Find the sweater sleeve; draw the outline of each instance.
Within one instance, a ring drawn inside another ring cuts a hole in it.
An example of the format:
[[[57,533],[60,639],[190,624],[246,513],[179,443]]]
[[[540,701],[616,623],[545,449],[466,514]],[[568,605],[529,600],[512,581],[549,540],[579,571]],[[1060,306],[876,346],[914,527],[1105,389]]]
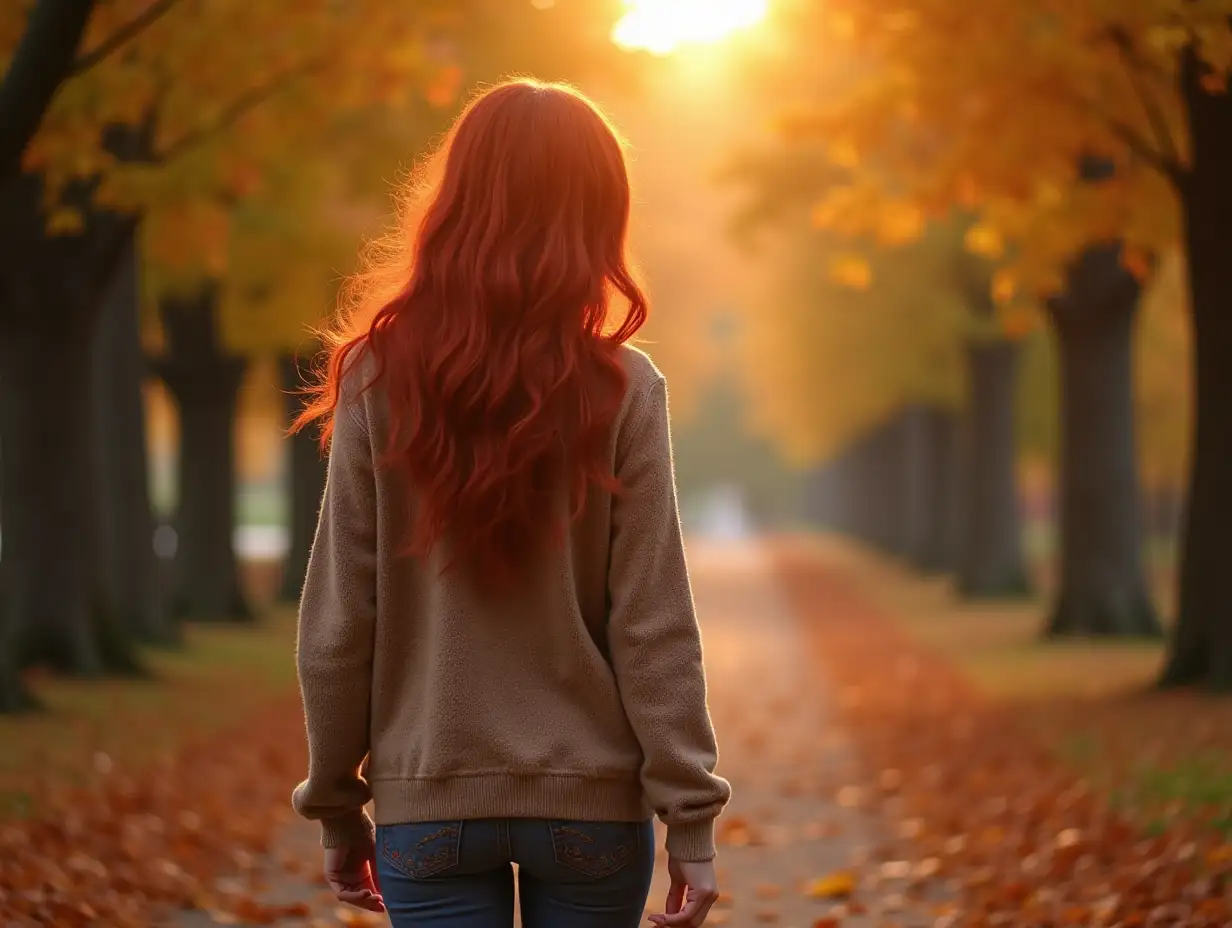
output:
[[[729,783],[715,774],[717,745],[708,710],[701,641],[683,547],[671,451],[666,387],[661,378],[645,393],[631,413],[631,426],[615,475],[623,485],[614,500],[609,583],[611,602],[609,637],[613,664],[624,707],[644,754],[641,779],[650,804],[667,827],[668,854],[688,862],[714,858],[714,821],[730,797]]]
[[[362,406],[343,400],[336,412],[324,494],[300,606],[297,639],[297,664],[310,752],[308,776],[293,792],[293,806],[302,817],[321,822],[323,846],[333,847],[357,843],[371,838],[373,826],[364,809],[371,795],[361,769],[369,749],[369,716],[376,608],[376,524],[373,455],[367,429],[361,420]]]

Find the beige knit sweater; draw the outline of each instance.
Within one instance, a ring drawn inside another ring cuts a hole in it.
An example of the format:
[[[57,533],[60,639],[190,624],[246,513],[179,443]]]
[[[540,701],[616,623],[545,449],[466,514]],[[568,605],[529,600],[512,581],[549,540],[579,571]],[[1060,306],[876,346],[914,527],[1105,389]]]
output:
[[[324,845],[334,846],[365,837],[373,826],[363,808],[372,799],[378,824],[503,816],[636,821],[656,813],[667,825],[667,850],[683,861],[714,857],[713,823],[731,794],[727,782],[714,774],[718,751],[707,708],[701,644],[682,542],[674,481],[665,380],[646,355],[628,347],[622,351],[630,384],[611,439],[612,465],[625,490],[616,497],[595,489],[563,548],[544,558],[516,589],[493,597],[471,587],[431,559],[424,565],[397,555],[407,489],[397,474],[373,465],[388,433],[379,387],[348,398],[338,410],[324,498],[300,609],[298,664],[310,749],[309,776],[293,793],[297,812],[322,824]]]

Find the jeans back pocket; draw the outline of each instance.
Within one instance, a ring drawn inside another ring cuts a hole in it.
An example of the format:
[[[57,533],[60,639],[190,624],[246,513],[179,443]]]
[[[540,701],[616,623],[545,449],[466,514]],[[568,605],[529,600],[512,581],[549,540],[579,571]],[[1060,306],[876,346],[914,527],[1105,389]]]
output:
[[[423,879],[440,874],[458,865],[463,822],[443,822],[409,823],[377,827],[377,843],[383,858],[388,864],[410,878]]]
[[[594,878],[607,877],[617,872],[633,859],[641,844],[641,825],[633,822],[599,822],[554,820],[549,822],[555,859],[558,864]]]

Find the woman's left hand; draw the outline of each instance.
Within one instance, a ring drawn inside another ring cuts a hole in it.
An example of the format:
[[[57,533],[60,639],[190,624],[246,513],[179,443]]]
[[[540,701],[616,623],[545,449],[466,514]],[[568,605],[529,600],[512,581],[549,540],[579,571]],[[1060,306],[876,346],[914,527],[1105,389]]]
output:
[[[373,912],[385,912],[385,906],[379,890],[376,873],[375,846],[371,841],[365,844],[326,848],[324,852],[324,876],[339,901]]]

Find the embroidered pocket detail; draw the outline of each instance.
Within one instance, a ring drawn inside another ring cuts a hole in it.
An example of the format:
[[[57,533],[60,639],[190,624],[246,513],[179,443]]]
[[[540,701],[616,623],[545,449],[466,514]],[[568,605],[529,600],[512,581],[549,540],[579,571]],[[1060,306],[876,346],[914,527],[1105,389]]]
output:
[[[382,856],[388,864],[412,879],[425,879],[442,873],[458,865],[462,827],[462,822],[430,822],[384,826],[379,829],[378,840]]]
[[[550,825],[555,860],[559,864],[596,879],[612,875],[625,866],[633,857],[640,845],[640,832],[637,823],[610,822],[552,821]]]

